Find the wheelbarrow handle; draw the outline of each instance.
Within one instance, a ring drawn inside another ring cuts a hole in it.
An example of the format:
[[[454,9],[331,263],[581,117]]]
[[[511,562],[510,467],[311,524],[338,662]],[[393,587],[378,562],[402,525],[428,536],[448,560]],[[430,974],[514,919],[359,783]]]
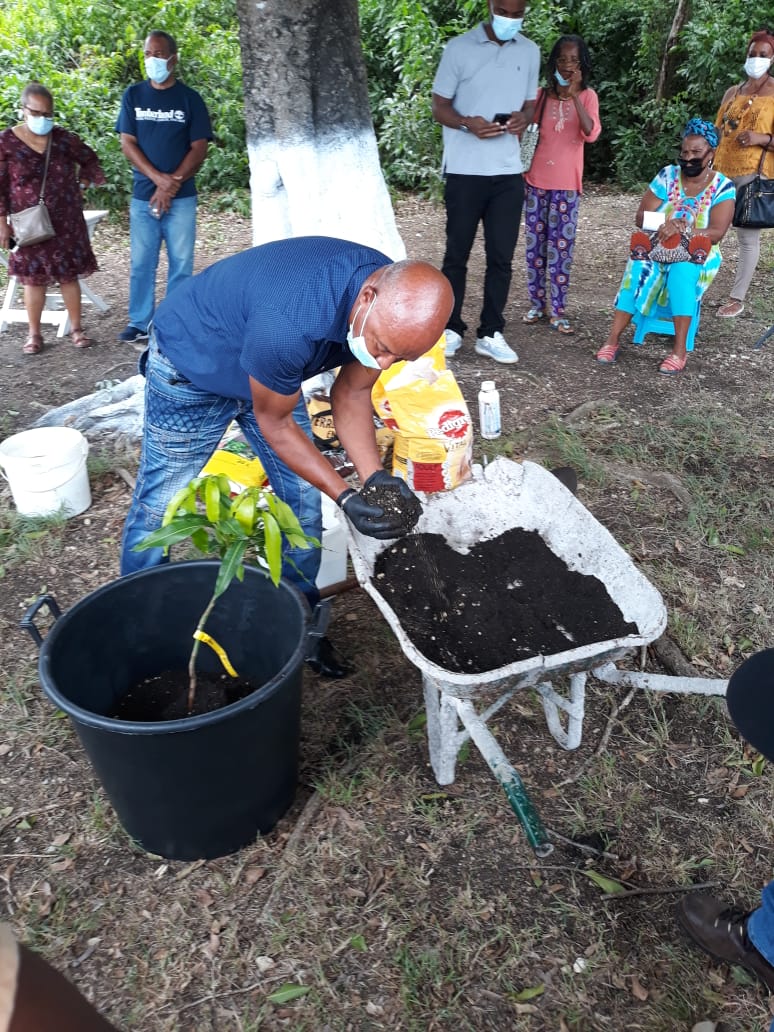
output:
[[[35,623],[35,618],[39,611],[43,606],[47,606],[48,610],[55,620],[61,616],[61,611],[53,595],[46,594],[41,596],[28,608],[20,622],[19,627],[28,632],[39,647],[43,644],[43,639]]]

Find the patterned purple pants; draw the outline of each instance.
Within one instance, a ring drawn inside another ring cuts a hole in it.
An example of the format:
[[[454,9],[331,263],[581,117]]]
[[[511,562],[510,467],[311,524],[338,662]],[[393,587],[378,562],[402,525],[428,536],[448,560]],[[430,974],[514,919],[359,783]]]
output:
[[[531,306],[542,311],[549,309],[550,317],[564,316],[577,227],[580,198],[579,191],[545,190],[527,184],[525,194],[525,226],[527,281]],[[547,278],[550,282],[550,305],[547,305]]]

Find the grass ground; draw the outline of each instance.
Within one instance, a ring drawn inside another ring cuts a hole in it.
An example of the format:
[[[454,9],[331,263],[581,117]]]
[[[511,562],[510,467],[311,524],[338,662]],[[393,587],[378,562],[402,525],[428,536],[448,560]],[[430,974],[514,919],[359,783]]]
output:
[[[122,1028],[149,1032],[512,1029],[518,1032],[688,1032],[699,1019],[723,1020],[729,1032],[767,1031],[773,1002],[742,970],[713,965],[681,937],[672,910],[681,892],[700,882],[753,907],[762,884],[771,878],[774,796],[771,768],[732,730],[721,699],[645,693],[589,682],[583,742],[575,753],[563,752],[548,734],[538,696],[521,692],[491,720],[492,731],[524,780],[549,829],[563,837],[546,860],[537,860],[491,774],[474,748],[462,751],[454,784],[440,788],[429,765],[419,678],[368,597],[356,591],[338,600],[331,635],[356,666],[349,679],[327,683],[306,672],[297,802],[272,833],[231,858],[185,864],[147,855],[125,837],[70,727],[39,691],[36,646],[17,630],[18,617],[41,592],[53,590],[64,607],[116,575],[116,553],[128,492],[114,470],[129,460],[105,447],[92,458],[93,507],[81,519],[29,523],[15,515],[7,490],[0,491],[0,907],[24,939],[62,969]],[[524,340],[519,368],[496,371],[504,402],[505,437],[476,447],[478,459],[500,453],[578,469],[581,501],[608,527],[666,599],[670,634],[697,671],[726,678],[743,658],[773,642],[771,356],[750,350],[767,317],[763,312],[728,328],[707,311],[691,379],[665,385],[652,376],[653,354],[629,350],[619,369],[600,372],[589,359],[610,313],[603,303],[607,265],[579,265],[578,336],[557,342],[546,329]],[[404,211],[403,235],[419,239],[419,256],[437,257],[437,237],[421,236],[438,213],[421,206]],[[464,353],[454,368],[470,402],[482,373],[476,357]],[[595,225],[618,217],[619,197],[587,202]],[[772,296],[771,246],[756,282],[756,297]],[[5,413],[9,433],[19,418]],[[653,652],[647,668],[662,670]]]

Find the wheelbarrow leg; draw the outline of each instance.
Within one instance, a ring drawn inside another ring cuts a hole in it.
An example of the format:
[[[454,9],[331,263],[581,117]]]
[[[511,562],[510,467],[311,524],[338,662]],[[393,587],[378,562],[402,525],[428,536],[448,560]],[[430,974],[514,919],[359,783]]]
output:
[[[522,781],[482,719],[469,701],[456,699],[455,704],[460,719],[503,789],[514,812],[520,821],[529,842],[538,857],[547,857],[553,850],[553,846],[548,842],[547,833]]]
[[[466,731],[460,732],[457,711],[453,698],[445,693],[443,685],[427,675],[423,675],[423,685],[426,711],[429,754],[433,771],[439,786],[454,783],[457,753],[469,736]]]
[[[540,694],[549,731],[560,746],[566,750],[573,750],[580,746],[585,703],[585,687],[587,676],[586,672],[571,674],[569,679],[570,693],[569,700],[555,691],[551,682],[544,682],[536,686],[536,691]],[[566,714],[567,722],[566,730],[562,724],[560,710]]]

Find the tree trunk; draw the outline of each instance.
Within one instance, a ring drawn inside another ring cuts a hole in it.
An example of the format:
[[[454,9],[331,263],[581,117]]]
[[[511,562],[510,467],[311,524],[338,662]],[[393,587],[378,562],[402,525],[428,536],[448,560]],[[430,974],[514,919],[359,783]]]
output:
[[[671,94],[671,85],[678,59],[678,55],[674,51],[681,32],[690,15],[690,0],[677,0],[676,8],[668,37],[665,46],[656,86],[655,99],[659,102]]]
[[[396,260],[406,256],[380,166],[369,106],[356,0],[296,0],[291,6],[282,0],[237,0],[243,71],[245,110],[253,211],[253,243],[294,236],[321,234],[355,240],[378,248]]]

